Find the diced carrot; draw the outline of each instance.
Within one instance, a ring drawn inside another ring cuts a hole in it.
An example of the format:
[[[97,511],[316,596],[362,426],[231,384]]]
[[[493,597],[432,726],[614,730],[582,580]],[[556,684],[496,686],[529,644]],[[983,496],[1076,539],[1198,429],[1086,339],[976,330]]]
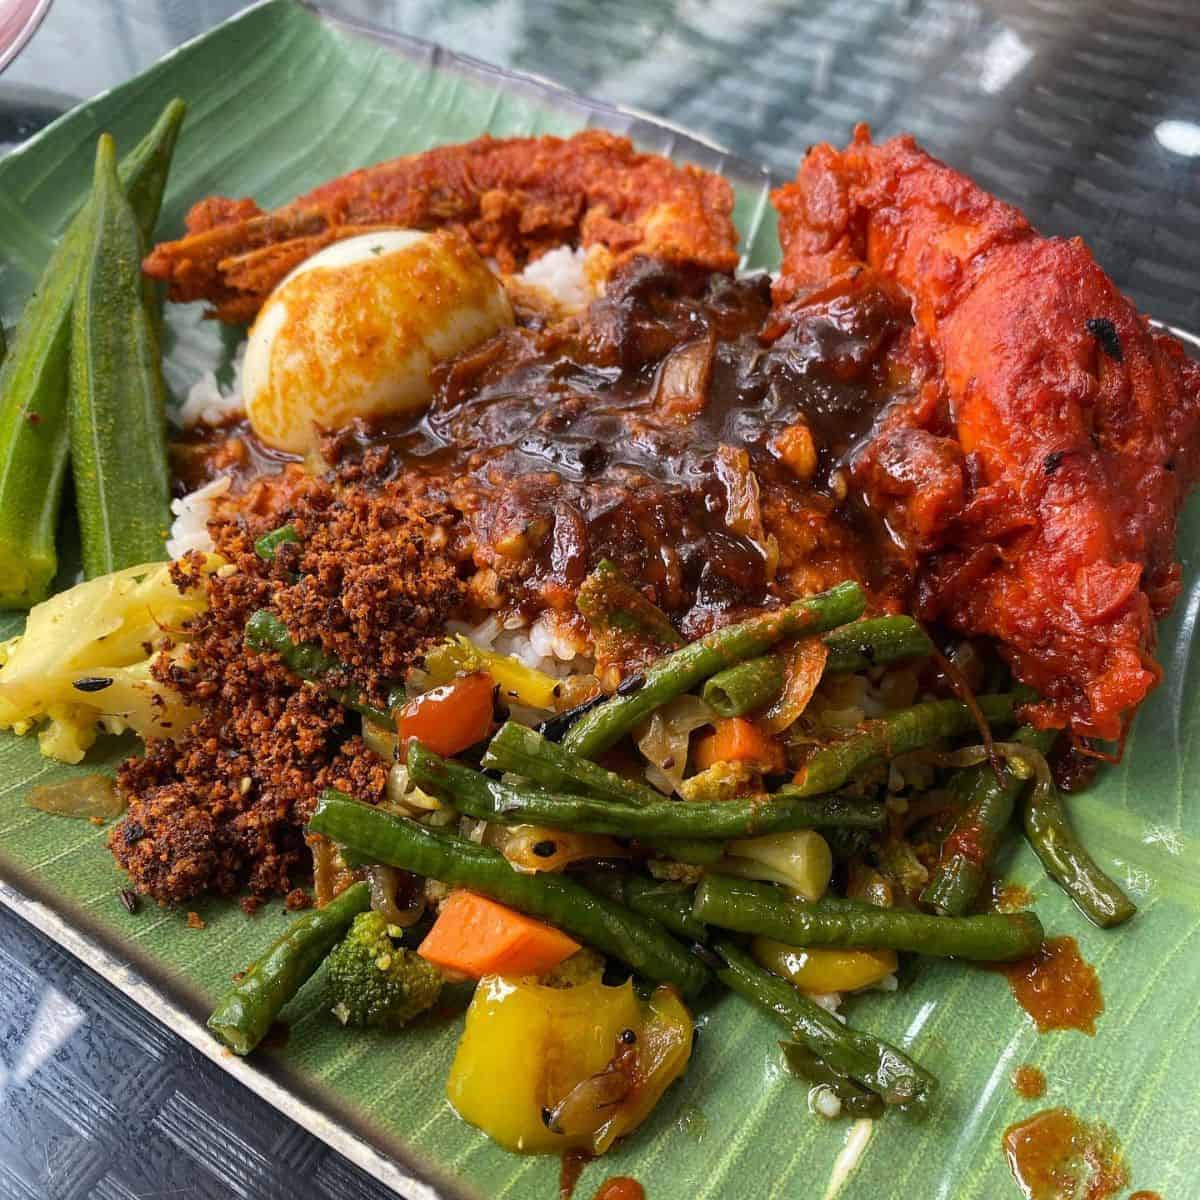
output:
[[[486,672],[479,672],[463,676],[449,684],[432,689],[404,705],[397,715],[396,721],[402,755],[409,740],[415,738],[431,751],[444,756],[454,755],[484,739],[492,729],[495,683]]]
[[[733,717],[716,722],[713,731],[698,739],[693,749],[693,761],[698,770],[704,770],[719,762],[744,762],[752,764],[767,772],[779,771],[784,767],[783,747],[766,735],[753,721],[740,717]]]
[[[457,890],[447,898],[434,924],[417,950],[420,955],[436,965],[475,978],[490,974],[541,975],[580,949],[579,944],[557,929],[472,892]]]

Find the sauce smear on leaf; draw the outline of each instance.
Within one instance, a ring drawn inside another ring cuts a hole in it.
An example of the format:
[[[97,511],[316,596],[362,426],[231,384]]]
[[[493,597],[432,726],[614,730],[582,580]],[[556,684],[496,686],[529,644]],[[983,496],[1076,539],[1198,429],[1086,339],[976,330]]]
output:
[[[1128,1174],[1114,1135],[1101,1123],[1086,1123],[1064,1107],[1040,1112],[1006,1130],[1003,1139],[1004,1151],[1014,1178],[1026,1200],[1106,1200],[1128,1186]]]
[[[1075,1029],[1094,1036],[1096,1020],[1103,1011],[1104,1005],[1099,980],[1093,967],[1082,958],[1076,940],[1070,937],[1058,937],[1046,940],[1037,954],[1029,959],[1007,964],[1000,964],[995,968],[1006,975],[1018,1003],[1033,1019],[1040,1033],[1061,1029]]]

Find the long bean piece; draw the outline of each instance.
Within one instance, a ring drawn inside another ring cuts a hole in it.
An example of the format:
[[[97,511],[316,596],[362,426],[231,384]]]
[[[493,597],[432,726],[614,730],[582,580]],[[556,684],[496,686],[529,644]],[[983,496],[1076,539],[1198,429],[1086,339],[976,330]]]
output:
[[[158,335],[140,270],[145,245],[137,220],[118,178],[115,142],[107,133],[98,140],[93,188],[89,203],[92,213],[92,237],[83,257],[73,309],[70,363],[70,449],[85,576],[92,578],[141,563],[165,559],[170,518],[164,383]]]
[[[514,870],[503,856],[496,851],[455,836],[431,830],[413,821],[367,805],[335,791],[324,791],[308,827],[349,848],[359,858],[397,867],[455,886],[470,889],[564,929],[601,952],[613,956],[650,980],[676,984],[685,995],[699,992],[711,978],[707,968],[655,922],[630,911],[563,875],[547,873],[523,874]]]
[[[644,876],[609,870],[594,869],[583,874],[582,878],[588,887],[644,916],[652,918],[677,935],[702,943],[707,937],[707,927],[693,915],[693,889],[687,885],[676,881],[650,879]]]
[[[482,759],[483,767],[520,775],[547,789],[575,793],[620,804],[642,807],[662,802],[665,797],[649,785],[628,779],[564,748],[532,729],[509,720],[494,735]]]
[[[72,304],[84,257],[92,236],[92,207],[86,202],[54,250],[15,331],[11,351],[0,369],[0,608],[27,607],[45,598],[57,568],[55,533],[69,446],[67,403]],[[149,239],[156,222],[172,153],[187,108],[180,100],[170,102],[149,134],[123,159],[118,173],[144,238]]]
[[[649,786],[624,777],[584,758],[570,753],[535,730],[511,721],[505,723],[494,736],[482,760],[483,767],[520,775],[548,789],[574,792],[614,803],[644,806],[664,802],[664,796]],[[652,845],[666,857],[687,863],[704,864],[716,861],[721,855],[721,849],[711,840],[677,839],[654,839]]]
[[[285,624],[269,610],[258,610],[248,620],[244,635],[245,643],[255,651],[276,653],[290,670],[301,678],[319,685],[323,691],[344,707],[354,710],[377,724],[392,727],[395,723],[391,714],[368,703],[357,688],[336,686],[330,683],[330,677],[344,672],[345,666],[316,643],[301,643],[293,640]]]
[[[938,863],[921,897],[922,901],[945,916],[962,916],[973,906],[989,877],[989,865],[1000,840],[1010,824],[1016,802],[1024,788],[1031,786],[1028,778],[1018,777],[1009,766],[1003,770],[1003,784],[998,779],[989,762],[963,772],[956,784],[966,800],[966,806],[942,843]],[[1013,735],[1012,740],[1044,754],[1050,750],[1056,738],[1056,731],[1040,731],[1024,725]]]
[[[260,1042],[283,1007],[299,990],[344,935],[356,916],[370,907],[370,887],[365,881],[352,885],[323,907],[312,910],[297,919],[245,973],[214,1010],[207,1023],[210,1030],[237,1054],[246,1056]]]
[[[826,673],[846,673],[866,670],[873,666],[890,664],[912,658],[925,658],[933,651],[933,642],[913,618],[903,615],[893,615],[852,622],[828,634],[824,640],[829,652],[825,667]]]
[[[712,948],[725,965],[715,972],[719,981],[772,1014],[788,1028],[793,1038],[832,1069],[853,1079],[880,1096],[887,1105],[926,1107],[937,1087],[937,1080],[900,1050],[875,1037],[843,1024],[787,981],[759,967],[746,952],[729,940],[719,940]]]
[[[790,1071],[811,1083],[828,1088],[840,1101],[843,1114],[857,1118],[876,1118],[882,1115],[885,1107],[881,1097],[860,1085],[850,1076],[835,1070],[817,1056],[802,1042],[780,1042],[781,1048]]]
[[[1137,912],[1136,907],[1117,883],[1098,866],[1082,845],[1073,828],[1059,792],[1052,784],[1038,784],[1032,790],[1026,802],[1024,821],[1026,837],[1050,877],[1063,888],[1083,914],[1101,928],[1111,928],[1128,920]]]
[[[508,824],[532,824],[573,832],[588,832],[640,838],[678,837],[727,840],[795,829],[841,826],[881,828],[886,816],[882,805],[833,797],[780,799],[770,796],[712,802],[676,802],[667,800],[641,807],[614,804],[584,796],[569,795],[505,784],[453,761],[445,759],[418,745],[409,745],[407,763],[410,777],[417,786],[447,799],[453,806],[476,818]]]
[[[769,706],[781,695],[786,677],[786,660],[776,653],[752,658],[717,673],[706,682],[702,691],[702,698],[719,716],[727,718],[743,716]]]
[[[640,688],[625,694],[616,694],[580,718],[564,737],[563,744],[569,751],[591,758],[612,746],[642,720],[677,696],[686,693],[720,670],[765,651],[782,639],[824,632],[859,617],[865,605],[865,596],[857,583],[846,582],[824,592],[746,621],[714,631],[655,662],[645,671]]]
[[[798,773],[796,782],[780,788],[776,795],[797,797],[819,795],[839,789],[861,768],[878,759],[887,758],[921,749],[940,739],[961,735],[975,728],[975,719],[966,705],[956,700],[936,700],[918,704],[866,722],[848,736],[817,751]],[[989,725],[1011,724],[1014,719],[1014,697],[1007,694],[978,696],[978,705]]]
[[[928,656],[933,644],[915,620],[906,616],[888,616],[852,622],[827,634],[824,640],[828,650],[824,673],[848,673],[907,659]],[[782,692],[785,676],[785,661],[780,655],[771,654],[752,659],[717,673],[704,686],[702,697],[722,717],[737,717],[761,709],[774,702]]]
[[[938,957],[952,957],[991,962],[1014,961],[1034,954],[1043,941],[1042,925],[1033,911],[965,917],[940,917],[922,913],[880,908],[868,904],[830,898],[812,903],[794,900],[775,885],[710,873],[701,882],[694,897],[693,916],[705,923],[745,933],[763,935],[797,947],[830,946],[903,950]]]

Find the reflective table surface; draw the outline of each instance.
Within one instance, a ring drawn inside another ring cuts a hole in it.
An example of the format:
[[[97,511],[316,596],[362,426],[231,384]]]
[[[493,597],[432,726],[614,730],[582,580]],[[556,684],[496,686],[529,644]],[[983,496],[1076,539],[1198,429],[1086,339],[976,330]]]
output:
[[[819,140],[845,141],[856,121],[867,120],[878,137],[905,131],[1001,196],[1018,203],[1045,233],[1084,236],[1103,265],[1146,312],[1169,324],[1200,331],[1200,5],[1194,0],[1144,0],[1122,4],[1081,0],[809,0],[345,0],[331,7],[343,15],[425,38],[491,62],[544,76],[593,97],[651,112],[789,175],[808,145]],[[392,1194],[252,1095],[39,933],[0,906],[0,1197],[207,1200],[233,1196],[374,1198]],[[168,51],[244,7],[235,0],[54,0],[41,26],[0,78],[0,154],[76,103],[142,70]]]

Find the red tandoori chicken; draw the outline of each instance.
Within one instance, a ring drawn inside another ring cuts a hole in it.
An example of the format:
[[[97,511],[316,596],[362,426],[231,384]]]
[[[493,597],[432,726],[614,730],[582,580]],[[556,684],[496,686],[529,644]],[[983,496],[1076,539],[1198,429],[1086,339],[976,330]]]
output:
[[[794,182],[776,193],[785,260],[774,298],[789,311],[878,284],[900,288],[911,301],[914,324],[908,343],[896,347],[897,370],[912,373],[912,397],[891,407],[854,465],[854,476],[871,504],[917,558],[916,606],[919,615],[962,631],[995,637],[1018,675],[1045,698],[1034,710],[1037,722],[1113,740],[1160,676],[1153,658],[1154,624],[1177,596],[1180,572],[1174,551],[1177,516],[1200,465],[1200,365],[1187,359],[1177,339],[1150,327],[1097,264],[1082,241],[1040,237],[1020,213],[925,153],[907,136],[875,146],[862,126],[844,152],[820,145],[809,153]]]

